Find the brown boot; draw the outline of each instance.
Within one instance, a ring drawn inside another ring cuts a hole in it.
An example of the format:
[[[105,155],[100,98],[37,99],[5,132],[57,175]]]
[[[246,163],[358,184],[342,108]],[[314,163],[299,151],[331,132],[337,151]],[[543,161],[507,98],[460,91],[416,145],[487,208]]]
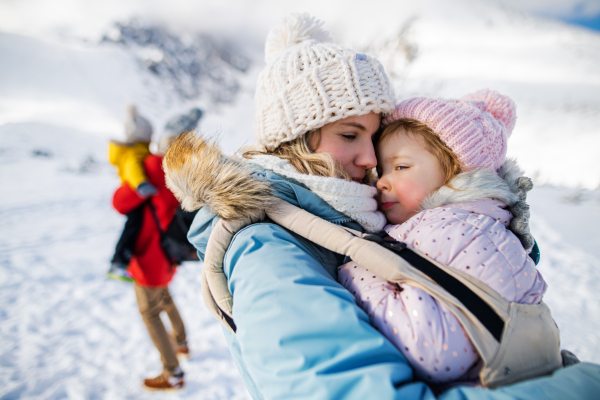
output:
[[[146,389],[153,390],[158,390],[171,391],[183,389],[184,385],[183,372],[181,372],[176,375],[168,376],[164,373],[154,378],[145,379],[143,384]]]
[[[186,343],[181,345],[177,345],[175,348],[175,352],[178,358],[182,358],[189,359],[190,357],[190,353],[189,348]]]

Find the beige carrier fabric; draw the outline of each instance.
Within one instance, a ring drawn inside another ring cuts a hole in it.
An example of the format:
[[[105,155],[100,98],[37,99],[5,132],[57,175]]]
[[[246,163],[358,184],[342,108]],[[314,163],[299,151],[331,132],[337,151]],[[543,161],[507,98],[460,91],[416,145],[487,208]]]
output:
[[[506,302],[500,295],[478,280],[457,270],[438,263],[419,253],[423,257],[460,281],[489,304],[506,324],[500,344],[471,312],[456,298],[393,252],[375,243],[362,238],[362,233],[335,225],[279,199],[275,205],[265,212],[268,217],[279,225],[317,244],[337,253],[347,255],[361,265],[383,278],[396,283],[404,282],[423,290],[445,305],[460,321],[483,360],[483,367],[480,374],[482,385],[491,388],[550,373],[562,365],[559,344],[559,332],[546,304],[526,305]],[[223,270],[223,258],[234,234],[248,224],[259,220],[258,216],[251,221],[219,221],[212,233],[208,243],[203,272],[203,298],[210,311],[226,326],[233,331],[223,314],[232,318],[232,299]]]
[[[552,317],[549,308],[543,303],[533,305],[510,303],[510,312],[506,322],[499,349],[492,359],[484,359],[485,364],[480,374],[480,378],[483,385],[491,388],[505,385],[527,379],[549,374],[562,366],[562,358],[560,354],[560,341],[559,330]]]
[[[233,319],[232,310],[232,296],[228,289],[226,276],[223,269],[223,262],[225,253],[229,246],[233,237],[238,231],[247,226],[262,221],[266,215],[264,214],[254,216],[250,219],[242,219],[226,221],[222,219],[218,221],[209,238],[204,259],[201,281],[203,301],[210,312],[233,333],[234,330],[223,314],[226,314],[229,318]]]

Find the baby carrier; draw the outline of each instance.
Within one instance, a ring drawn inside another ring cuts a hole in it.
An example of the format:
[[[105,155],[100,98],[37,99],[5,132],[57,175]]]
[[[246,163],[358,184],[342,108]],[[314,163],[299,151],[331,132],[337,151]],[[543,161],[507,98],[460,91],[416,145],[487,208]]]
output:
[[[484,387],[493,388],[552,373],[563,365],[560,349],[559,329],[552,318],[549,308],[543,303],[533,305],[508,302],[485,284],[460,271],[441,264],[399,242],[385,240],[382,235],[366,234],[328,222],[279,198],[264,213],[245,220],[220,220],[211,234],[206,251],[202,276],[202,291],[203,299],[209,311],[229,329],[235,333],[235,324],[232,317],[232,298],[223,269],[224,255],[235,234],[245,226],[267,219],[331,251],[345,255],[379,276],[393,283],[406,283],[423,290],[442,303],[457,317],[480,355],[483,363],[479,376]]]

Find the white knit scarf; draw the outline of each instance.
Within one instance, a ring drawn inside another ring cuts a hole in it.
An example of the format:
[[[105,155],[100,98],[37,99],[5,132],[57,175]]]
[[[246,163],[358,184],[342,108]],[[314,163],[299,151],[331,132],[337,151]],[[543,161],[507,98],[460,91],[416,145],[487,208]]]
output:
[[[336,210],[343,213],[351,218],[367,230],[371,232],[382,230],[386,222],[385,216],[377,210],[377,203],[374,198],[377,193],[377,189],[366,185],[331,177],[323,177],[299,173],[288,161],[275,156],[267,155],[253,155],[251,159],[244,159],[247,163],[255,164],[279,174],[293,179],[303,184],[318,196],[324,200]]]

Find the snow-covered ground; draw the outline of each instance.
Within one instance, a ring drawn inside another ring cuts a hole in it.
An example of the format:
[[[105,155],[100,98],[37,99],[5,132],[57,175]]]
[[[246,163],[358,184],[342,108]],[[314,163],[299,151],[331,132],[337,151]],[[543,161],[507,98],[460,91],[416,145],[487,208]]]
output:
[[[132,288],[128,284],[105,279],[105,273],[124,221],[110,206],[111,194],[120,182],[106,159],[107,139],[121,136],[124,105],[133,101],[153,122],[158,135],[167,118],[196,104],[207,111],[200,127],[208,134],[217,133],[227,153],[252,140],[253,93],[256,76],[262,65],[262,49],[253,47],[253,37],[239,38],[252,62],[249,72],[236,75],[241,88],[234,103],[215,105],[203,98],[182,100],[123,47],[62,40],[5,24],[0,15],[0,186],[3,190],[0,199],[0,399],[113,399],[178,398],[225,399],[249,398],[229,354],[220,329],[201,303],[199,277],[200,263],[182,265],[172,285],[172,293],[187,326],[193,358],[185,363],[186,390],[170,394],[148,394],[141,389],[140,380],[160,372],[160,361],[138,313]],[[560,328],[563,345],[584,360],[600,363],[600,234],[600,156],[600,35],[507,10],[492,3],[469,0],[457,0],[451,9],[443,1],[393,2],[396,12],[378,16],[386,23],[376,24],[374,11],[357,0],[345,1],[352,6],[342,19],[331,5],[315,12],[342,42],[377,53],[393,77],[400,98],[416,95],[458,96],[485,86],[508,93],[518,103],[519,119],[509,148],[538,184],[529,195],[532,213],[532,230],[542,250],[540,270],[549,284],[546,299]],[[269,6],[274,12],[266,16],[246,7],[240,11],[257,17],[253,32],[263,40],[268,26],[290,11],[278,2],[256,0],[256,10]],[[323,2],[307,0],[307,11]],[[230,19],[237,23],[242,17],[234,13]],[[224,26],[222,10],[216,12]],[[357,35],[356,25],[365,26]]]
[[[84,132],[45,124],[10,124],[0,127],[0,186],[6,188],[0,206],[0,399],[99,399],[104,398],[123,399],[170,398],[174,395],[145,394],[140,387],[141,379],[161,373],[160,356],[152,344],[139,314],[132,285],[107,279],[105,274],[124,221],[110,206],[112,192],[119,184],[111,165],[105,160],[106,141]],[[230,356],[219,326],[203,305],[200,293],[200,263],[190,263],[182,266],[172,285],[172,293],[187,326],[192,358],[182,364],[186,372],[187,387],[177,398],[242,399],[248,396]]]

